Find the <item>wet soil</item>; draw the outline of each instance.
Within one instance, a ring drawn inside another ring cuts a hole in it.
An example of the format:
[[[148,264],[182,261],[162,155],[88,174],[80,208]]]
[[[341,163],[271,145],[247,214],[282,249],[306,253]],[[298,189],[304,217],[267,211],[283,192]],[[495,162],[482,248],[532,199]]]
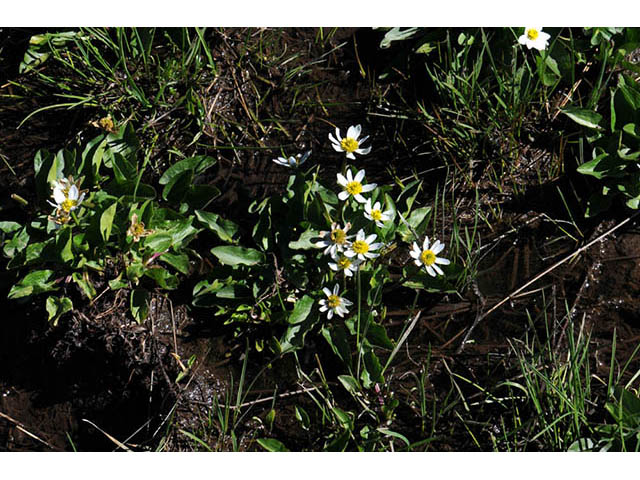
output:
[[[127,315],[127,291],[108,292],[91,304],[76,291],[75,310],[55,330],[46,324],[46,314],[37,302],[18,303],[0,300],[5,311],[0,339],[0,451],[15,451],[152,449],[189,450],[197,447],[183,432],[214,436],[202,439],[216,450],[259,450],[253,439],[268,436],[283,439],[291,450],[319,450],[317,431],[304,431],[295,417],[295,404],[315,410],[306,390],[313,386],[299,384],[292,359],[274,361],[250,348],[246,379],[259,378],[241,403],[245,406],[233,440],[211,412],[212,405],[223,404],[231,386],[239,386],[248,337],[240,338],[205,311],[191,308],[187,290],[153,298],[149,318],[140,326]],[[442,398],[451,390],[450,370],[489,388],[514,370],[512,340],[533,331],[550,335],[558,352],[565,348],[567,329],[585,323],[594,347],[594,374],[607,378],[614,331],[618,364],[625,365],[640,340],[640,256],[640,230],[633,223],[541,278],[479,324],[462,352],[461,339],[478,314],[621,220],[613,215],[572,225],[557,194],[560,188],[571,208],[581,202],[571,191],[585,192],[584,180],[570,175],[540,183],[535,174],[518,176],[524,195],[498,188],[479,173],[482,207],[501,206],[501,220],[490,229],[482,226],[483,252],[476,282],[465,289],[463,297],[422,295],[418,304],[423,316],[407,342],[406,356],[398,356],[382,397],[403,396],[393,426],[413,442],[426,437],[416,421],[415,383],[410,374],[425,368],[427,356],[433,361],[426,387],[429,398]],[[382,34],[368,29],[342,29],[323,47],[314,41],[317,32],[309,29],[286,29],[271,46],[274,54],[285,48],[301,53],[287,68],[258,64],[243,56],[243,41],[260,33],[249,29],[222,29],[215,53],[222,74],[204,87],[200,97],[210,113],[203,140],[189,148],[192,132],[168,137],[155,148],[158,158],[170,144],[217,156],[221,168],[201,181],[218,185],[225,194],[214,203],[236,222],[251,224],[245,210],[251,201],[280,190],[287,177],[270,162],[282,145],[296,151],[311,149],[319,155],[332,158],[325,140],[334,123],[343,126],[367,121],[367,130],[377,132],[366,171],[380,183],[389,182],[391,173],[401,176],[423,168],[422,159],[430,152],[406,145],[424,145],[421,126],[386,116],[375,104],[370,78],[393,55],[376,49]],[[42,105],[40,100],[0,98],[1,153],[9,158],[11,167],[0,162],[1,215],[14,219],[27,216],[9,197],[8,192],[31,198],[33,154],[40,148],[57,149],[91,133],[92,110],[45,112],[16,129],[26,114]],[[221,130],[218,123],[253,124],[249,111],[255,108],[259,96],[248,87],[250,78],[262,77],[265,91],[295,66],[310,65],[309,81],[318,85],[298,99],[309,104],[289,115],[293,91],[283,90],[264,94],[269,116],[287,121],[282,131]],[[387,325],[392,338],[398,338],[412,299],[390,292]],[[472,450],[467,433],[450,424],[433,445],[438,450]],[[1,31],[5,57],[18,62],[31,30]],[[521,159],[524,171],[542,155],[550,162],[557,158],[556,145],[531,147]],[[477,419],[476,435],[488,444],[499,426],[491,419]],[[471,191],[459,200],[468,206],[459,214],[462,225],[472,226],[475,201]],[[324,352],[325,344],[310,345],[301,365],[315,369],[314,353]],[[12,278],[2,268],[0,299],[5,299]],[[323,366],[332,386],[340,369],[329,360]],[[404,101],[429,95],[424,86],[412,87]],[[279,410],[271,426],[265,421],[274,396]],[[627,379],[640,368],[639,360],[633,358],[623,377]],[[550,327],[541,315],[551,302],[555,311]],[[2,80],[17,78],[17,70],[0,70]],[[229,153],[228,144],[259,147]],[[327,163],[325,171],[331,177],[340,165]],[[170,114],[154,126],[159,130],[169,125]],[[432,201],[428,178],[423,201]],[[381,87],[386,90],[404,86],[391,83]],[[365,76],[360,75],[359,61],[365,66]],[[563,234],[567,228],[577,241]],[[404,135],[399,148],[396,134]]]

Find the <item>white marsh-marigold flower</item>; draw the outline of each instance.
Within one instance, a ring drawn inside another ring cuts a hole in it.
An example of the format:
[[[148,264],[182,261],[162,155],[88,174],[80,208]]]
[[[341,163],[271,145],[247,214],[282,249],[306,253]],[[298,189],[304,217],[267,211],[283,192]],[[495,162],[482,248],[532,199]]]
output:
[[[327,318],[330,319],[333,317],[334,313],[342,317],[348,312],[348,307],[353,303],[343,297],[339,296],[339,284],[335,284],[333,292],[324,286],[323,291],[327,297],[326,299],[320,299],[320,312],[327,312]]]
[[[343,138],[341,137],[339,128],[336,128],[335,132],[336,136],[335,137],[329,132],[329,138],[334,149],[339,152],[345,152],[348,159],[355,159],[354,153],[361,155],[366,155],[371,151],[371,147],[362,148],[362,144],[369,138],[368,135],[359,140],[359,138],[361,131],[361,125],[354,126],[350,126],[347,131],[347,135]]]
[[[339,173],[337,175],[337,182],[344,190],[338,194],[338,198],[342,201],[346,200],[348,197],[352,196],[357,201],[361,203],[366,203],[367,200],[360,194],[369,192],[376,188],[376,183],[362,185],[362,180],[364,179],[365,173],[364,169],[360,169],[357,173],[355,177],[353,177],[351,170],[347,170],[346,176]]]
[[[384,226],[383,222],[390,220],[392,214],[391,210],[382,211],[380,202],[376,202],[372,207],[371,200],[372,199],[368,199],[365,205],[365,209],[364,216],[368,219],[375,222],[377,226],[382,228]]]
[[[550,36],[549,34],[542,31],[542,27],[525,27],[524,33],[518,38],[518,42],[523,45],[526,45],[528,49],[534,48],[540,51],[544,50],[547,47]]]
[[[79,207],[84,199],[85,195],[85,191],[79,190],[78,185],[74,182],[72,177],[55,180],[52,186],[53,190],[52,196],[55,202],[48,201],[48,203],[56,208],[56,218],[68,217],[71,212]]]
[[[330,231],[320,231],[321,239],[314,245],[319,248],[325,248],[324,253],[333,256],[338,252],[342,252],[349,246],[350,242],[347,233],[351,227],[350,223],[345,224],[344,228],[340,227],[339,223],[333,222]]]
[[[331,269],[338,272],[343,270],[345,277],[351,277],[357,270],[362,261],[356,258],[348,258],[345,254],[341,253],[340,254],[336,253],[332,258],[333,262],[329,262],[328,265]]]
[[[273,160],[273,162],[279,165],[290,168],[297,168],[301,166],[308,158],[311,155],[312,151],[310,150],[302,154],[298,154],[295,156],[291,156],[287,158],[283,157],[279,157]]]
[[[434,277],[437,275],[443,275],[444,273],[438,265],[446,265],[450,264],[450,260],[436,256],[444,249],[444,245],[437,239],[430,248],[429,238],[426,236],[421,250],[415,241],[410,252],[410,256],[414,259],[414,263],[419,267],[425,266],[428,274]]]
[[[378,257],[379,253],[374,252],[379,249],[383,246],[383,243],[374,243],[378,235],[374,234],[367,236],[365,236],[364,230],[360,229],[357,234],[355,239],[345,253],[345,254],[349,259],[355,257],[362,261]]]

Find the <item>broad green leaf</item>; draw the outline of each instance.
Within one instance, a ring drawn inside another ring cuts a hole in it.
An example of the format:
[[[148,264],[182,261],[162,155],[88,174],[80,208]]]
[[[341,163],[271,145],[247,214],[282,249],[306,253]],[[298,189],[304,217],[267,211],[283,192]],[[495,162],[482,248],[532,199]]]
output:
[[[82,274],[79,272],[75,272],[72,274],[72,278],[74,281],[82,290],[89,299],[93,299],[97,293],[93,285],[89,279],[86,273]]]
[[[288,318],[288,324],[297,324],[302,322],[306,320],[313,308],[315,302],[313,298],[305,294],[302,298],[297,301],[292,312],[291,313]]]
[[[231,221],[224,219],[219,215],[215,213],[197,210],[195,212],[196,217],[203,225],[216,234],[221,241],[229,243],[236,243],[234,238],[237,234],[239,229],[238,225]]]
[[[188,275],[190,271],[190,267],[189,258],[187,254],[175,254],[168,252],[164,252],[158,259],[170,265],[181,273]]]
[[[255,249],[236,246],[222,246],[218,247],[214,247],[210,252],[224,265],[236,266],[237,265],[256,265],[264,261],[264,254]]]
[[[289,242],[289,248],[295,250],[307,250],[316,248],[315,243],[311,241],[315,239],[317,240],[319,236],[319,232],[313,229],[310,229],[303,231],[298,240]]]
[[[281,441],[271,438],[261,438],[257,440],[258,444],[266,450],[270,452],[287,452],[289,451]]]
[[[61,230],[57,236],[56,240],[55,249],[56,254],[62,262],[68,263],[72,261],[74,257],[72,249],[72,228],[66,227]]]
[[[18,223],[10,221],[0,221],[0,230],[6,234],[11,233],[20,229],[21,227],[22,226]]]
[[[135,289],[131,291],[130,300],[130,309],[133,317],[139,325],[144,321],[147,317],[149,312],[149,295],[146,289]]]
[[[309,416],[305,410],[297,404],[295,407],[295,413],[296,419],[298,419],[301,424],[301,425],[304,430],[308,430],[310,426],[310,420]]]
[[[112,230],[114,218],[116,213],[117,207],[118,202],[114,202],[111,206],[106,209],[101,215],[100,220],[100,233],[104,241],[107,242],[110,236]]]
[[[568,107],[560,111],[566,115],[575,122],[579,124],[588,128],[595,129],[600,129],[599,123],[602,121],[602,115],[592,110],[575,107]]]
[[[54,327],[57,326],[59,320],[62,315],[67,312],[73,310],[73,303],[69,298],[65,297],[49,296],[46,301],[46,309],[48,313],[48,320]]]
[[[343,325],[326,325],[322,327],[321,332],[335,354],[342,360],[344,364],[351,368],[352,363],[351,356],[351,352],[348,339],[348,333]]]
[[[341,383],[350,394],[355,397],[361,396],[361,387],[358,382],[353,376],[349,375],[339,375],[338,378]]]
[[[157,266],[153,266],[144,270],[144,275],[151,278],[155,280],[158,285],[159,286],[164,289],[172,290],[177,288],[179,284],[178,278],[174,275],[170,273],[165,269],[161,267]]]
[[[8,298],[15,299],[55,290],[55,282],[49,279],[53,275],[53,270],[37,270],[28,274],[20,281],[12,287],[8,295]]]

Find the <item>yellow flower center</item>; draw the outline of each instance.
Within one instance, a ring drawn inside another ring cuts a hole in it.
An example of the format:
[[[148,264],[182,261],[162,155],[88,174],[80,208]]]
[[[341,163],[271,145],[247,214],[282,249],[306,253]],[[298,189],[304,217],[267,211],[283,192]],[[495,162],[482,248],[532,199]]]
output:
[[[328,297],[327,302],[328,306],[333,309],[337,308],[340,304],[342,299],[338,296],[334,294],[333,294]]]
[[[380,221],[382,217],[382,212],[379,210],[372,210],[371,212],[371,216],[373,220],[378,221]]]
[[[344,244],[346,240],[346,233],[341,229],[336,229],[331,231],[330,237],[332,241],[336,244]]]
[[[435,263],[436,257],[436,256],[433,251],[429,250],[425,250],[421,253],[420,258],[421,261],[425,266],[429,266]]]
[[[364,254],[368,252],[369,250],[369,244],[365,241],[361,240],[358,240],[354,241],[351,248],[357,254]]]
[[[354,196],[360,194],[362,191],[362,186],[361,182],[353,181],[348,183],[347,184],[345,188],[345,189],[349,194]]]
[[[528,39],[532,40],[536,40],[538,38],[539,34],[539,32],[535,29],[528,29],[527,31],[527,35]]]
[[[354,139],[349,137],[346,137],[341,140],[340,144],[343,150],[349,153],[351,153],[357,150],[359,146],[359,142],[358,141]]]
[[[338,267],[341,269],[345,269],[349,268],[352,262],[350,261],[348,257],[342,256],[337,262]]]
[[[144,223],[140,222],[139,222],[137,223],[136,223],[131,226],[131,230],[132,236],[142,236],[144,233]]]
[[[69,213],[73,207],[77,206],[77,201],[72,199],[68,198],[64,200],[60,206],[60,207],[64,212]]]

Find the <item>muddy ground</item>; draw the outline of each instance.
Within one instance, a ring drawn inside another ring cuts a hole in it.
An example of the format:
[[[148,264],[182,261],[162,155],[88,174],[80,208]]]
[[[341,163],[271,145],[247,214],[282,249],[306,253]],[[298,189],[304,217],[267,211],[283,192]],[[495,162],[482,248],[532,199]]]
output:
[[[127,291],[106,292],[93,302],[74,298],[76,309],[56,328],[49,328],[40,301],[10,302],[5,298],[10,287],[3,263],[0,278],[0,307],[3,311],[0,339],[0,451],[17,451],[149,449],[189,450],[195,446],[180,430],[199,432],[209,423],[209,409],[216,398],[221,402],[232,381],[237,387],[246,345],[208,312],[190,306],[190,285],[153,299],[150,317],[140,326],[128,316]],[[420,441],[411,400],[415,393],[409,372],[419,372],[430,350],[433,366],[427,385],[427,397],[440,398],[450,389],[449,369],[458,372],[487,388],[515,372],[512,345],[532,330],[546,330],[539,314],[551,304],[556,313],[551,326],[552,343],[560,354],[565,350],[567,328],[577,328],[582,322],[591,334],[593,374],[607,378],[614,330],[617,337],[616,356],[623,365],[640,339],[638,312],[640,305],[640,229],[632,222],[536,282],[479,323],[462,350],[461,342],[475,317],[550,266],[626,218],[623,211],[587,221],[576,219],[583,236],[580,243],[561,236],[558,221],[570,221],[557,193],[563,191],[571,204],[591,186],[573,174],[541,182],[523,173],[519,180],[525,187],[524,197],[496,191],[479,171],[477,182],[482,187],[481,206],[501,205],[501,220],[491,228],[481,227],[483,256],[476,281],[459,296],[420,296],[421,319],[408,340],[404,354],[397,357],[385,392],[404,398],[394,426],[412,441]],[[287,144],[329,155],[327,119],[345,125],[364,122],[375,135],[367,170],[378,183],[389,182],[389,168],[400,177],[422,167],[425,131],[417,124],[383,116],[384,108],[376,102],[382,88],[390,104],[397,99],[389,90],[400,88],[406,98],[428,98],[428,88],[398,79],[380,87],[358,73],[360,61],[371,77],[389,61],[377,48],[381,33],[367,29],[340,29],[325,50],[313,42],[315,31],[290,28],[283,37],[289,48],[302,52],[298,64],[317,60],[309,79],[319,84],[312,95],[333,106],[329,111],[309,101],[310,106],[291,119],[291,138],[280,133],[265,137],[265,146]],[[32,159],[38,148],[55,150],[94,133],[89,123],[97,114],[92,110],[44,112],[17,129],[23,117],[47,99],[15,100],[6,95],[0,99],[1,152],[11,164],[0,162],[1,217],[15,219],[26,215],[8,196],[16,192],[29,200],[33,184]],[[290,449],[320,449],[313,432],[303,431],[293,416],[294,405],[309,402],[291,361],[287,358],[277,361],[258,379],[246,401],[248,409],[236,430],[239,449],[260,450],[252,439],[269,436],[282,440]],[[279,191],[287,177],[272,164],[269,150],[230,152],[216,148],[225,141],[217,131],[204,131],[210,149],[198,151],[218,157],[220,169],[207,180],[226,192],[215,204],[237,223],[251,225],[245,209],[250,200]],[[202,93],[204,101],[214,104],[217,112],[240,122],[248,120],[243,103],[256,100],[236,82],[253,71],[236,67],[247,30],[227,29],[217,44],[214,57],[221,66],[221,77]],[[9,80],[21,81],[16,69],[32,30],[2,29],[0,36],[7,61],[0,73],[0,93],[10,92]],[[445,425],[433,447],[437,450],[475,450],[464,429]],[[396,339],[412,299],[399,295],[389,304],[388,329]],[[523,172],[535,152],[550,161],[558,157],[557,140],[549,136],[549,144],[523,149]],[[470,226],[476,201],[472,188],[461,194],[461,220]],[[269,358],[252,350],[249,358],[247,379],[262,371]],[[487,443],[497,417],[478,420],[473,433]],[[284,116],[288,92],[268,98],[274,116]],[[270,431],[260,422],[272,406],[271,396],[277,395],[278,414]],[[186,377],[176,384],[180,363],[194,355],[198,358]],[[223,433],[209,441],[217,449],[230,450],[233,440]],[[328,376],[341,373],[337,365],[326,364]],[[301,359],[303,366],[314,367],[313,355]],[[634,359],[627,371],[629,376],[640,367]],[[259,72],[269,79],[286,71]],[[311,345],[309,351],[324,352],[326,345]],[[326,175],[333,175],[338,165],[327,164]],[[433,193],[426,187],[423,202],[431,201]],[[155,153],[159,158],[167,145],[159,144]],[[400,130],[403,143],[393,142]],[[179,134],[167,141],[180,143]]]

